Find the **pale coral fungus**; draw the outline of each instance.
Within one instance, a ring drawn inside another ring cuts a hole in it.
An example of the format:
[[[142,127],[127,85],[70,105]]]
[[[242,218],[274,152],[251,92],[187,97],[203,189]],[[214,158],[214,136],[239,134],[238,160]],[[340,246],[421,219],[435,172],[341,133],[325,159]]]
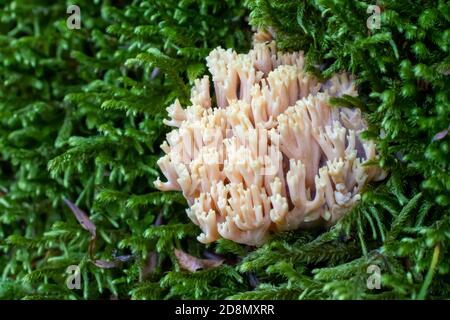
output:
[[[275,42],[257,42],[248,54],[238,54],[232,50],[214,49],[207,58],[207,65],[212,76],[215,101],[210,96],[210,78],[206,76],[196,81],[191,93],[191,105],[184,110],[178,101],[168,108],[169,118],[165,123],[176,128],[168,134],[162,149],[166,154],[157,162],[168,182],[155,181],[155,186],[161,190],[181,190],[189,205],[188,216],[203,232],[197,239],[204,243],[213,242],[221,237],[249,245],[261,245],[270,232],[290,230],[313,224],[331,225],[360,200],[361,189],[368,181],[384,179],[385,173],[375,166],[363,166],[364,162],[377,158],[374,142],[360,140],[360,134],[367,126],[359,109],[331,108],[328,101],[331,96],[358,95],[352,79],[345,74],[336,75],[325,83],[321,83],[304,70],[304,57],[302,52],[282,53],[276,51]]]

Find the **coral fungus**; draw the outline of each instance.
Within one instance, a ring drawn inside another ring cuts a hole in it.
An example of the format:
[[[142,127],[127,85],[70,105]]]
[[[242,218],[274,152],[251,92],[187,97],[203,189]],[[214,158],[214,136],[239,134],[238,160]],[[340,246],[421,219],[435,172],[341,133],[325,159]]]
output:
[[[359,109],[333,108],[328,104],[331,96],[358,95],[352,79],[345,74],[336,75],[323,84],[304,70],[304,57],[302,52],[282,53],[276,51],[275,42],[255,42],[254,48],[246,55],[220,48],[213,50],[207,58],[207,65],[212,76],[215,101],[210,96],[210,78],[206,76],[196,81],[191,93],[191,105],[184,110],[178,100],[168,108],[170,119],[165,121],[166,125],[176,127],[167,136],[162,148],[166,154],[157,162],[168,182],[155,181],[155,186],[161,190],[181,190],[189,205],[188,217],[203,230],[198,240],[204,243],[213,242],[221,237],[249,245],[261,245],[269,233],[320,224],[331,225],[351,208],[359,200],[362,188],[367,182],[383,179],[386,174],[378,167],[364,165],[365,161],[377,158],[374,142],[360,139],[360,134],[367,126]]]

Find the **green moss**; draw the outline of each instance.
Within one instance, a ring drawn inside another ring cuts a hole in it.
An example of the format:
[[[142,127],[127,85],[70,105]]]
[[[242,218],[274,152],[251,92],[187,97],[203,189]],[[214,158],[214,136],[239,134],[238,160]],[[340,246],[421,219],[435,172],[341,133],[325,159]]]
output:
[[[450,114],[448,73],[449,69],[450,6],[446,1],[381,1],[381,30],[367,30],[368,2],[336,0],[299,1],[279,0],[217,1],[213,0],[157,1],[78,1],[81,11],[81,30],[69,30],[66,26],[66,5],[43,0],[23,1],[0,4],[0,268],[0,298],[27,298],[95,299],[117,297],[121,299],[213,299],[230,297],[244,299],[311,299],[342,298],[365,299],[407,298],[449,298],[450,187],[449,126]],[[180,193],[160,193],[151,186],[159,174],[156,164],[167,128],[162,123],[166,107],[176,98],[187,103],[191,81],[206,72],[204,57],[217,45],[248,51],[251,35],[246,16],[252,25],[276,30],[278,47],[288,50],[305,50],[310,71],[325,77],[342,70],[356,74],[360,94],[359,99],[335,100],[335,104],[355,105],[364,109],[371,125],[366,137],[377,141],[382,157],[379,163],[391,173],[386,181],[368,187],[360,204],[329,230],[298,231],[279,234],[257,250],[225,241],[205,246],[195,240],[198,229],[185,216],[186,203]],[[221,267],[192,274],[180,270],[173,253],[175,247],[200,257],[207,251],[222,255],[227,262]],[[95,248],[91,234],[78,223],[63,199],[69,200],[88,215],[96,227]],[[79,265],[82,278],[82,289],[67,289],[65,270],[70,265]],[[381,273],[381,290],[367,288],[369,265],[379,266]]]

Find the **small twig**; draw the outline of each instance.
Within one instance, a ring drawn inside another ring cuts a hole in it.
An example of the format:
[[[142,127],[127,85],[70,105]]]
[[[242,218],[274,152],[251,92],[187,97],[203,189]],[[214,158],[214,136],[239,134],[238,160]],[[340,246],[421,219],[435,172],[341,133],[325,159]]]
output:
[[[440,245],[438,242],[434,248],[434,249],[430,267],[428,271],[424,282],[418,296],[418,299],[422,300],[426,297],[428,289],[431,283],[438,263],[440,252]]]
[[[140,270],[139,278],[142,282],[147,276],[155,271],[158,265],[159,254],[155,251],[150,251],[147,260],[146,260],[144,265]],[[163,216],[162,212],[160,212],[155,220],[154,225],[155,226],[159,226],[163,224],[163,221],[162,216]]]

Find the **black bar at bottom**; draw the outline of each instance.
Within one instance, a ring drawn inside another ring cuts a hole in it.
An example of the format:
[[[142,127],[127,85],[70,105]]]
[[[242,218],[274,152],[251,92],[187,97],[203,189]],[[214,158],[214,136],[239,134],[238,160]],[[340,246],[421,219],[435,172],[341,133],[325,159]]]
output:
[[[408,319],[428,310],[432,310],[433,314],[446,314],[450,306],[450,300],[444,301],[295,301],[231,301],[144,301],[103,301],[0,301],[0,309],[3,315],[12,315],[16,319],[21,319],[21,315],[28,314],[37,319],[43,318],[48,319],[54,318],[59,320],[76,318],[85,320],[93,318],[109,320],[113,318],[129,320],[174,319],[180,320],[187,319],[244,319],[248,320],[257,319],[296,319],[329,318],[334,320],[338,315],[346,319],[353,318],[361,320],[376,316],[380,319],[385,319],[387,315],[391,314],[391,309],[398,309],[402,319]]]

